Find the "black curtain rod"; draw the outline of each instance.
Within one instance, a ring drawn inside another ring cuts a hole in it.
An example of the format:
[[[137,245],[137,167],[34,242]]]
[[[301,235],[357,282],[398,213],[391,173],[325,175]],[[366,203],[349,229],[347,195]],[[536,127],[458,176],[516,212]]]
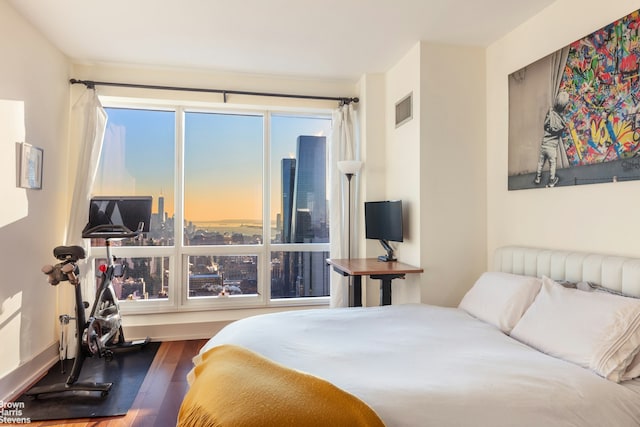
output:
[[[334,97],[290,94],[257,92],[230,90],[180,87],[136,84],[123,83],[105,82],[86,80],[70,79],[70,84],[83,84],[88,88],[95,88],[95,86],[112,86],[132,88],[167,90],[215,93],[219,93],[223,94],[223,99],[226,104],[227,100],[227,94],[274,97],[291,98],[321,100],[332,100],[340,102],[341,105],[359,102],[359,98],[343,97]]]

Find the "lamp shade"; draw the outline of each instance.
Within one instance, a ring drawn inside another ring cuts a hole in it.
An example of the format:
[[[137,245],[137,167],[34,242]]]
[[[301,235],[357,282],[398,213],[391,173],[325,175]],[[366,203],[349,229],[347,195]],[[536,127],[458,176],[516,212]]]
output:
[[[349,174],[353,175],[357,173],[361,169],[362,165],[362,161],[352,160],[345,160],[341,161],[338,161],[337,166],[340,171],[345,174]]]

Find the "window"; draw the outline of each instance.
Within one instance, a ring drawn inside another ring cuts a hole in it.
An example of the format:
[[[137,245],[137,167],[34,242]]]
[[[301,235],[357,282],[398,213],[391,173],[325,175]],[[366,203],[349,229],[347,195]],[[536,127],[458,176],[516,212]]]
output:
[[[329,269],[325,262],[329,249],[328,151],[331,128],[331,114],[258,111],[224,111],[183,106],[176,108],[116,104],[105,107],[109,118],[93,195],[108,196],[134,195],[154,197],[150,231],[143,239],[112,242],[112,253],[128,268],[115,287],[124,310],[131,311],[241,307],[322,302],[329,296]],[[106,257],[103,241],[92,240],[92,256],[97,267]]]

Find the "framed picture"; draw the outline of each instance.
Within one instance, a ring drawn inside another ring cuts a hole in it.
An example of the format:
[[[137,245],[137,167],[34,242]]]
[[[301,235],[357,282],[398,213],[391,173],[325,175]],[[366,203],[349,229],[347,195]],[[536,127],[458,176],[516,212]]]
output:
[[[18,143],[18,181],[17,183],[18,187],[30,189],[42,189],[42,184],[43,154],[43,149],[31,145],[26,143]]]
[[[635,11],[509,75],[509,134],[508,189],[513,190],[619,182],[640,179],[640,65],[640,11]]]

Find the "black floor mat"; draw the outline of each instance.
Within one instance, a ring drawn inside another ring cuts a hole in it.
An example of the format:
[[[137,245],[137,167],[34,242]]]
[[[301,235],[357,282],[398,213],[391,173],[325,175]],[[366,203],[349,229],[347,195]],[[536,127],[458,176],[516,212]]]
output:
[[[32,421],[117,416],[126,414],[135,399],[141,385],[160,345],[160,342],[152,342],[141,348],[133,348],[122,351],[114,352],[114,357],[110,361],[100,358],[87,358],[84,362],[78,382],[114,383],[106,396],[101,396],[100,392],[90,392],[80,391],[41,395],[36,398],[25,394],[16,399],[13,408],[20,408],[22,418],[28,418]],[[34,387],[61,383],[65,383],[72,369],[73,359],[65,360],[65,374],[61,373],[61,367],[59,363],[52,367],[44,378],[39,381]]]

